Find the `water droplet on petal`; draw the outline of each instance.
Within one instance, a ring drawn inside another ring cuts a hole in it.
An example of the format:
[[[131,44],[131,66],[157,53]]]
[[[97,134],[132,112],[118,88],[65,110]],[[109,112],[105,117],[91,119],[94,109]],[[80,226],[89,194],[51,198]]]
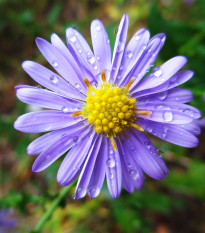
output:
[[[90,54],[87,54],[87,57],[88,61],[91,65],[94,64],[95,60],[95,58],[92,54],[88,53]]]
[[[88,190],[88,195],[92,198],[94,198],[98,196],[100,192],[100,188],[96,186],[91,186],[93,187],[89,187]]]
[[[168,131],[169,127],[165,125],[163,127],[164,132],[166,133]]]
[[[101,29],[100,25],[96,25],[95,28],[97,31],[100,31]]]
[[[163,91],[165,92],[161,92],[157,94],[157,96],[160,100],[164,100],[167,96],[167,91]]]
[[[52,61],[52,65],[55,67],[59,66],[57,65],[59,64],[55,61]]]
[[[131,163],[128,163],[127,166],[129,169],[131,167]]]
[[[162,104],[156,104],[155,107],[155,109],[162,110],[170,110],[170,107],[168,105]]]
[[[108,164],[106,165],[110,168],[113,168],[115,165],[115,160],[113,159],[108,159],[106,163]]]
[[[55,84],[59,83],[58,82],[58,77],[56,75],[52,75],[50,78],[51,82]]]
[[[79,141],[79,137],[77,136],[76,135],[73,139],[73,142],[76,143]]]
[[[111,148],[109,151],[109,154],[113,154],[113,150]]]
[[[116,49],[117,53],[118,53],[122,52],[124,48],[125,43],[120,41],[118,42],[117,51]]]
[[[165,139],[167,134],[166,133],[162,133],[161,138],[164,139]]]
[[[82,52],[79,48],[78,52],[81,53]]]
[[[126,54],[128,58],[132,58],[133,54],[132,52],[128,50],[126,53]]]
[[[120,66],[120,70],[123,70],[123,66]]]
[[[156,77],[160,77],[162,75],[162,71],[163,70],[159,69],[157,70],[154,72],[153,72]]]
[[[67,107],[65,106],[64,106],[60,109],[65,113],[67,113],[69,111]]]
[[[113,179],[114,178],[114,174],[112,173],[110,173],[109,176],[110,179]]]
[[[74,35],[70,35],[70,37],[69,38],[71,42],[75,43],[76,41],[76,37]]]
[[[135,38],[136,41],[137,39],[137,42],[140,38],[140,36],[138,34]]]
[[[98,56],[95,57],[97,58],[95,59],[100,60],[100,57]]]
[[[138,177],[139,176],[137,171],[135,170],[130,170],[129,173],[132,179],[136,181]]]
[[[145,50],[147,46],[145,45],[143,45],[142,49]]]
[[[146,130],[151,133],[153,129],[151,129],[153,128],[149,126],[145,128],[147,129]]]
[[[82,186],[79,186],[77,190],[77,194],[79,198],[83,198],[86,194],[86,188]]]
[[[152,148],[151,147],[151,143],[149,141],[145,141],[144,144],[147,148],[148,149]]]
[[[97,71],[97,65],[96,65],[93,67],[95,71],[96,69]]]
[[[115,29],[114,32],[114,34],[117,34],[118,33],[118,29]]]
[[[110,42],[110,40],[108,38],[107,41],[108,45]]]
[[[164,111],[163,114],[164,121],[168,121],[169,122],[173,120],[173,113],[170,111]]]

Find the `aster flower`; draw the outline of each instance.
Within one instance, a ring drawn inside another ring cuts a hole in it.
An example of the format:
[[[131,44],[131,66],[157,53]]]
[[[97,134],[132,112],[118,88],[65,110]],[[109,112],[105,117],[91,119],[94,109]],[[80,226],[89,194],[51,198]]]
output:
[[[14,219],[9,218],[9,217],[13,212],[13,210],[11,209],[0,209],[0,233],[8,232],[8,230],[10,230],[16,226],[16,220]]]
[[[87,188],[89,197],[93,198],[99,195],[105,176],[110,193],[114,199],[119,197],[122,186],[129,192],[133,192],[135,188],[140,191],[144,182],[144,172],[154,179],[160,180],[168,175],[168,170],[158,151],[148,137],[144,130],[166,141],[185,147],[195,147],[198,141],[195,135],[199,134],[200,129],[192,120],[200,117],[200,113],[196,108],[183,104],[192,100],[192,91],[176,87],[190,79],[193,75],[193,71],[179,71],[187,61],[186,57],[180,56],[172,58],[159,67],[155,67],[149,75],[145,75],[153,65],[155,60],[165,41],[165,34],[160,33],[150,39],[150,32],[144,28],[136,32],[126,46],[128,26],[128,17],[126,13],[122,18],[119,26],[112,59],[111,54],[110,41],[103,25],[98,19],[91,22],[91,34],[94,53],[80,33],[71,27],[66,30],[68,49],[56,34],[52,34],[50,43],[40,38],[36,39],[37,46],[48,61],[58,73],[57,74],[32,61],[25,61],[22,65],[24,70],[36,81],[47,89],[21,85],[16,87],[18,99],[26,103],[53,110],[47,110],[29,113],[19,117],[13,125],[17,130],[28,133],[36,133],[52,131],[34,140],[28,147],[27,152],[31,155],[40,154],[34,163],[32,169],[35,173],[45,169],[62,155],[69,150],[60,167],[57,176],[57,181],[63,186],[69,185],[79,176],[74,199],[85,197]]]

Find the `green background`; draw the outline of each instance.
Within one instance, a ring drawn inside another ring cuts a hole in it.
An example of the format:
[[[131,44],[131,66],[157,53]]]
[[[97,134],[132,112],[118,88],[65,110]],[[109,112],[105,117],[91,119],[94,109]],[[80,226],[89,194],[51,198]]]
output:
[[[205,227],[205,129],[199,137],[200,141],[199,147],[192,149],[187,149],[150,137],[157,147],[161,147],[164,151],[163,157],[170,171],[169,176],[160,182],[146,176],[143,189],[132,194],[128,193],[123,189],[120,198],[112,200],[105,181],[101,194],[95,199],[91,199],[87,196],[83,199],[77,201],[72,199],[75,189],[74,185],[61,200],[58,206],[51,211],[48,219],[41,226],[35,227],[38,222],[57,198],[62,188],[56,181],[57,170],[63,158],[61,158],[44,171],[39,173],[32,173],[31,168],[36,156],[28,156],[26,152],[27,145],[40,135],[36,134],[27,134],[16,131],[13,127],[13,123],[18,116],[34,109],[16,99],[14,86],[19,84],[38,85],[21,69],[21,63],[25,60],[33,60],[50,68],[48,64],[35,45],[35,37],[41,37],[50,41],[50,35],[55,31],[65,42],[65,31],[67,27],[74,25],[85,37],[91,46],[90,31],[90,23],[95,18],[99,18],[104,23],[110,38],[111,45],[113,49],[116,36],[114,32],[117,28],[123,13],[127,13],[130,19],[128,39],[141,27],[148,27],[152,36],[160,32],[165,32],[167,37],[166,42],[154,65],[159,65],[174,56],[183,55],[189,58],[185,68],[195,71],[194,77],[182,86],[193,91],[194,99],[191,104],[200,109],[205,117],[205,104],[203,100],[205,89],[205,0],[188,1],[178,0],[163,0],[159,1],[143,0],[134,1],[128,0],[100,1],[102,0],[88,1],[60,0],[56,1],[40,0],[33,1],[25,0],[0,0],[0,135],[1,189],[0,207],[14,208],[14,217],[18,219],[18,224],[14,232],[26,233],[31,232],[54,233],[69,233],[110,232],[119,233],[123,232],[156,233],[205,233]]]

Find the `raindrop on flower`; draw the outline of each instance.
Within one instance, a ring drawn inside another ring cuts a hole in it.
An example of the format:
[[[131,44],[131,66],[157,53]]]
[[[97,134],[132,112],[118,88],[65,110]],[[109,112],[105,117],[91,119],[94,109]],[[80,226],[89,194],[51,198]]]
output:
[[[135,38],[136,41],[137,39],[137,42],[140,38],[140,36],[138,34]]]
[[[80,54],[82,52],[80,48],[78,51]]]
[[[113,168],[115,165],[115,160],[113,159],[108,159],[106,163],[108,164],[106,165],[110,168]]]
[[[164,153],[163,149],[161,148],[156,148],[156,153],[160,156],[162,156]]]
[[[113,150],[111,148],[109,151],[109,154],[113,154]]]
[[[73,139],[73,142],[76,143],[79,141],[79,137],[77,136],[76,135]]]
[[[148,149],[152,148],[151,147],[151,145],[149,141],[145,141],[144,144],[147,148]]]
[[[98,56],[95,58],[98,60],[100,60],[100,57]]]
[[[151,129],[153,128],[149,126],[145,128],[147,129],[146,130],[151,133],[153,129]]]
[[[67,107],[65,106],[64,106],[60,109],[65,113],[67,113],[69,111]]]
[[[110,40],[108,38],[107,41],[108,45],[110,42]]]
[[[96,65],[93,67],[95,71],[96,69],[97,71],[97,65]]]
[[[86,194],[86,188],[82,186],[79,186],[77,192],[78,197],[81,198],[85,196]]]
[[[57,65],[59,64],[55,61],[52,61],[52,65],[55,67],[59,66]]]
[[[58,80],[58,77],[56,75],[52,75],[50,78],[51,82],[55,84],[57,84]]]
[[[72,25],[72,28],[75,29],[76,29],[76,25]]]
[[[114,174],[112,173],[110,173],[109,176],[110,179],[113,179],[114,178]]]
[[[138,176],[138,172],[135,170],[130,170],[129,173],[130,175],[133,180],[137,180]]]
[[[128,163],[127,166],[129,169],[131,167],[131,163]]]
[[[100,25],[96,25],[95,28],[97,31],[100,31],[101,29]]]
[[[88,188],[88,193],[91,198],[94,198],[98,196],[100,192],[100,188],[96,186],[93,186]]]
[[[117,53],[119,53],[123,51],[125,44],[124,42],[119,41],[117,48]]]
[[[75,43],[76,41],[76,36],[72,35],[71,34],[69,38],[71,42]]]
[[[163,114],[164,121],[165,121],[169,122],[173,120],[173,113],[170,111],[164,111]]]
[[[161,138],[164,139],[165,139],[167,134],[166,133],[162,133]]]
[[[164,100],[167,96],[167,91],[163,91],[165,92],[161,92],[157,94],[157,96],[160,100]]]
[[[147,46],[145,45],[143,45],[142,49],[145,50]]]
[[[115,29],[114,32],[114,34],[117,34],[118,33],[118,29]]]
[[[132,58],[133,54],[132,52],[128,50],[126,53],[126,54],[128,58]]]
[[[77,83],[74,84],[75,88],[77,88],[77,89],[81,86]]]

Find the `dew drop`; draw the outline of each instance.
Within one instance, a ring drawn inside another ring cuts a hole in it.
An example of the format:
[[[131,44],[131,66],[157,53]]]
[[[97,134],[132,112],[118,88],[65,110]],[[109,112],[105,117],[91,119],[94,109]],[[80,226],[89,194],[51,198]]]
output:
[[[79,186],[77,192],[77,194],[79,198],[83,198],[86,194],[86,188],[82,186]]]
[[[70,35],[70,37],[69,38],[71,42],[75,43],[76,41],[76,37],[74,35]]]
[[[50,78],[51,82],[55,84],[59,83],[58,82],[58,77],[56,75],[52,75]]]
[[[75,88],[77,88],[77,89],[81,86],[77,83],[74,84]]]
[[[110,40],[108,38],[107,41],[108,45],[110,42]]]
[[[128,50],[126,53],[126,54],[128,58],[132,58],[133,54],[132,52]]]
[[[153,129],[151,129],[153,128],[149,126],[145,128],[147,129],[146,130],[151,133]]]
[[[110,179],[113,179],[114,178],[114,174],[112,173],[110,173],[109,176]]]
[[[125,44],[124,42],[119,41],[117,48],[117,53],[119,53],[123,51]]]
[[[170,110],[170,107],[168,105],[162,104],[156,104],[155,107],[155,109],[162,110]]]
[[[69,111],[67,107],[65,106],[64,105],[61,109],[61,111],[64,111],[62,112],[67,113]]]
[[[96,69],[97,71],[97,65],[96,65],[93,67],[95,71]]]
[[[96,25],[95,28],[97,31],[100,31],[101,29],[100,25]]]
[[[109,151],[109,154],[113,154],[113,150],[111,148]]]
[[[52,61],[52,65],[55,67],[59,66],[57,65],[59,64],[55,61]]]
[[[165,125],[163,125],[163,131],[166,133],[168,130],[170,128]]]
[[[82,52],[79,48],[78,52],[81,53]]]
[[[95,58],[98,60],[100,60],[100,57],[98,56]]]
[[[129,173],[130,175],[133,180],[137,180],[138,176],[138,172],[135,170],[130,170]]]
[[[127,166],[129,169],[131,167],[131,163],[128,163]]]
[[[166,133],[162,133],[161,136],[162,139],[165,139],[167,134]]]
[[[156,148],[156,153],[160,156],[162,156],[164,153],[163,149],[161,148]]]
[[[173,113],[170,111],[164,111],[163,114],[164,121],[168,121],[169,122],[173,120]]]
[[[148,149],[152,148],[151,147],[151,145],[149,141],[145,141],[144,144],[147,148]]]
[[[114,34],[117,34],[118,33],[118,29],[115,29],[114,32]]]
[[[92,54],[88,53],[90,54],[87,54],[87,57],[88,61],[91,65],[94,64],[95,60],[95,58]]]
[[[161,92],[157,94],[157,96],[160,100],[164,100],[167,96],[167,91],[163,91],[165,92]]]
[[[138,34],[135,38],[136,42],[137,41],[141,38],[140,37]]]
[[[79,137],[77,136],[76,135],[73,139],[73,142],[76,143],[79,141]]]
[[[159,67],[157,70],[153,72],[156,77],[160,77],[162,75],[162,71]],[[154,70],[154,69],[153,68],[153,70]]]
[[[94,198],[98,196],[100,192],[100,188],[96,186],[91,186],[93,187],[89,187],[88,190],[88,195],[92,198]]]
[[[154,64],[152,61],[150,64],[151,67],[155,65]]]
[[[106,163],[108,164],[106,165],[110,168],[113,168],[115,165],[115,160],[113,159],[108,159]]]
[[[118,69],[123,70],[123,66],[119,66],[121,67]]]

